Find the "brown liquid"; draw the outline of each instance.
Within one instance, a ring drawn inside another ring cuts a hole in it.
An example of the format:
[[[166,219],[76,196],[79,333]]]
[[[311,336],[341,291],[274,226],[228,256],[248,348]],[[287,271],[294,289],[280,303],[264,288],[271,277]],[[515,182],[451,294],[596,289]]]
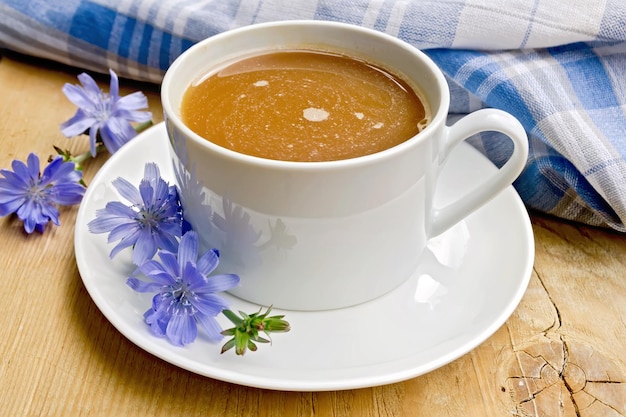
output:
[[[352,158],[378,152],[394,146],[416,135],[426,125],[428,116],[424,106],[415,92],[401,79],[379,68],[346,56],[308,50],[274,52],[241,60],[194,84],[185,93],[181,107],[182,121],[196,133],[214,143],[237,152],[269,159],[293,161],[326,161]]]

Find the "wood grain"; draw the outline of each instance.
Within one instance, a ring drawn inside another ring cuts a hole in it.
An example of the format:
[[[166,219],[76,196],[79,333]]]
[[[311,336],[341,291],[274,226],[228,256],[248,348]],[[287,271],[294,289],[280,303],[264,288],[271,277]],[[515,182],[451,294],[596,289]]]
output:
[[[307,416],[569,416],[626,416],[626,236],[535,214],[531,215],[536,242],[536,262],[530,285],[519,307],[502,328],[475,350],[436,371],[401,383],[359,390],[303,393],[260,390],[224,383],[187,372],[153,357],[127,340],[102,316],[83,286],[73,257],[73,226],[77,207],[62,209],[60,227],[49,227],[44,234],[25,235],[21,224],[12,217],[0,218],[2,296],[0,306],[0,415],[13,416]],[[63,138],[58,125],[76,110],[60,91],[65,82],[75,83],[78,70],[19,56],[4,56],[0,61],[0,137],[4,151],[0,155],[0,167],[8,168],[14,158],[24,160],[30,151],[48,156],[54,143],[78,152],[88,149],[86,141]],[[156,122],[162,119],[157,87],[123,82],[123,94],[140,89],[148,95]],[[88,183],[106,159],[99,157],[86,166],[85,177]],[[105,89],[108,77],[96,77]]]

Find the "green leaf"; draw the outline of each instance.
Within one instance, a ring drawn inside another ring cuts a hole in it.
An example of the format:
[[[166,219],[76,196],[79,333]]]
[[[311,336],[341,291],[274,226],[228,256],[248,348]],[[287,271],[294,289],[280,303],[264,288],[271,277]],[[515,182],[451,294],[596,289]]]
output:
[[[271,311],[271,306],[262,314],[262,309],[254,313],[248,314],[239,310],[240,317],[230,310],[223,310],[223,314],[236,326],[221,332],[226,336],[233,336],[222,346],[222,354],[234,347],[237,355],[244,355],[247,350],[256,351],[258,347],[255,342],[260,343],[271,343],[271,337],[267,339],[259,335],[261,331],[269,337],[269,333],[274,332],[288,332],[290,329],[290,324],[284,319],[284,315],[279,315],[267,317]]]
[[[221,312],[234,324],[237,325],[241,324],[243,320],[240,318],[233,312],[230,310],[226,309]]]
[[[233,339],[231,339],[225,343],[222,348],[221,351],[222,354],[229,350],[235,346],[235,340]]]

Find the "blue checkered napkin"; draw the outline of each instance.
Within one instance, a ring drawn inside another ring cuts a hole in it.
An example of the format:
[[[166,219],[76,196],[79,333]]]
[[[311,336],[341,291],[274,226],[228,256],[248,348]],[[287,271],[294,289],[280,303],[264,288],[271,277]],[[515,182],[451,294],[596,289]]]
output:
[[[515,115],[523,124],[529,136],[531,152],[526,169],[514,185],[528,207],[569,219],[626,231],[626,3],[622,0],[505,0],[494,2],[473,0],[147,0],[0,0],[0,46],[24,53],[47,58],[94,71],[105,72],[112,67],[120,76],[159,83],[166,68],[179,54],[195,42],[228,29],[259,22],[290,19],[318,19],[348,22],[390,33],[426,51],[448,76],[452,97],[452,111],[461,114],[483,107],[501,108]],[[472,139],[472,143],[497,164],[501,163],[511,149],[504,139],[486,133]]]

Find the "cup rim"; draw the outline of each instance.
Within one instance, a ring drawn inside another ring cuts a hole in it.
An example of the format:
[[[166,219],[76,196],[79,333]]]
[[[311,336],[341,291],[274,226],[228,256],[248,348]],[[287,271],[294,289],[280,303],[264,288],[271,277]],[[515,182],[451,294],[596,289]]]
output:
[[[407,42],[389,34],[376,30],[348,23],[322,20],[287,20],[252,24],[228,30],[206,38],[196,43],[179,55],[166,71],[161,84],[161,99],[166,121],[173,124],[195,143],[216,153],[225,158],[237,160],[241,163],[270,168],[276,168],[306,170],[313,170],[335,168],[343,168],[354,165],[365,165],[393,157],[404,152],[406,148],[413,147],[441,125],[445,125],[450,99],[447,83],[441,70],[425,53]],[[379,37],[413,53],[430,69],[431,74],[437,81],[440,97],[439,104],[426,128],[403,142],[386,149],[374,153],[351,158],[326,161],[290,161],[265,158],[242,153],[223,147],[205,139],[185,125],[178,113],[174,108],[170,94],[172,81],[176,76],[176,72],[182,67],[192,54],[196,53],[205,48],[207,44],[215,43],[232,36],[237,36],[242,33],[277,27],[297,27],[303,25],[345,29]]]

